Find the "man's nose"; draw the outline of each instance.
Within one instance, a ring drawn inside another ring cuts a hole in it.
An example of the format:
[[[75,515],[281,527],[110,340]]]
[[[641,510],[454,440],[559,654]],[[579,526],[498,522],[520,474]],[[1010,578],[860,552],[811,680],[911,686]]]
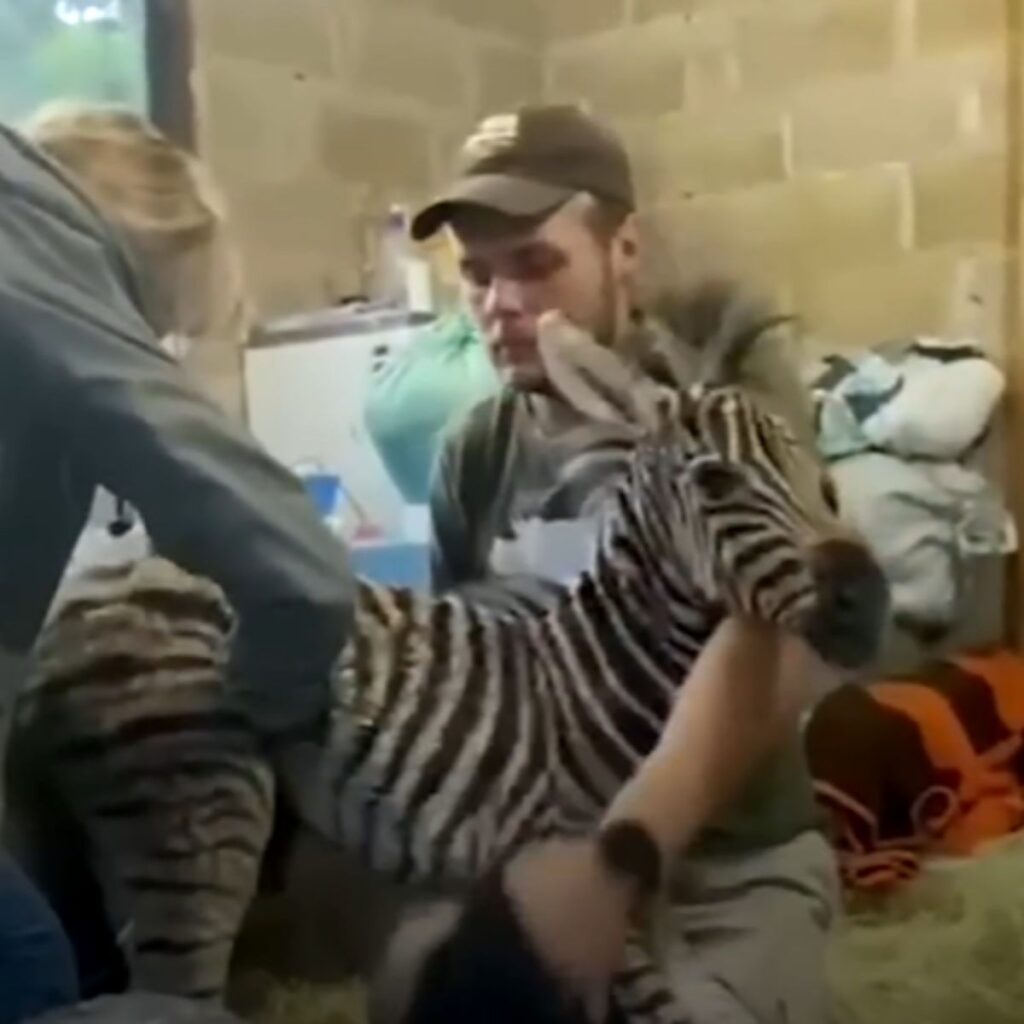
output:
[[[524,309],[523,295],[521,286],[512,279],[495,276],[492,280],[488,289],[485,301],[485,312],[492,316],[497,316],[522,313]]]

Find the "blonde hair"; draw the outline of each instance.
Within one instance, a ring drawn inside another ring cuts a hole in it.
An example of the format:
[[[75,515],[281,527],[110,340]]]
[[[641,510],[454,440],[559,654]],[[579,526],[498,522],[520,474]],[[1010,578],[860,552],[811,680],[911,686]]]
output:
[[[146,119],[129,110],[108,106],[61,102],[43,107],[23,127],[28,137],[67,172],[125,238],[138,264],[148,319],[159,335],[181,334],[195,341],[209,339],[241,346],[248,332],[252,316],[239,254],[228,231],[226,207],[222,196],[200,161],[173,143]]]

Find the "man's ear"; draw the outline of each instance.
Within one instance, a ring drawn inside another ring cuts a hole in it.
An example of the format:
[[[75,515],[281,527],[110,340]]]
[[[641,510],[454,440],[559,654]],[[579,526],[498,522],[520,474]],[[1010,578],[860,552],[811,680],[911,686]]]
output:
[[[611,243],[611,266],[613,275],[619,284],[630,290],[637,277],[640,269],[641,251],[641,240],[636,213],[630,213],[616,231]]]
[[[664,420],[666,399],[664,392],[652,381],[609,349],[599,344],[586,332],[557,312],[548,312],[541,317],[538,326],[538,348],[548,381],[567,403],[589,418],[644,433],[657,430]]]

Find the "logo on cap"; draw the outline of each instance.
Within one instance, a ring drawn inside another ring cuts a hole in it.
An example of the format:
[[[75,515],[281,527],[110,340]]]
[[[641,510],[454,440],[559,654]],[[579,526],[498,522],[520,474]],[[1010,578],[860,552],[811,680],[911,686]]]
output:
[[[514,146],[519,137],[520,123],[519,114],[492,115],[480,123],[477,130],[465,141],[462,152],[463,158],[470,163],[475,163],[492,157]]]

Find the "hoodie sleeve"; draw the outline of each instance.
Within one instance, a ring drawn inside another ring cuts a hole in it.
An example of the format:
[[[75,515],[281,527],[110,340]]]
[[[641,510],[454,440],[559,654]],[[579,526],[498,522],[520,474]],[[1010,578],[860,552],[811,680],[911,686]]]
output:
[[[188,384],[182,370],[162,353],[132,294],[133,276],[121,247],[91,207],[42,160],[0,135],[0,385],[7,407],[52,423],[71,462],[138,509],[158,551],[188,571],[211,578],[223,588],[239,617],[235,673],[255,722],[271,731],[288,728],[315,713],[326,700],[329,671],[346,635],[353,590],[345,553],[319,521],[299,482]]]

